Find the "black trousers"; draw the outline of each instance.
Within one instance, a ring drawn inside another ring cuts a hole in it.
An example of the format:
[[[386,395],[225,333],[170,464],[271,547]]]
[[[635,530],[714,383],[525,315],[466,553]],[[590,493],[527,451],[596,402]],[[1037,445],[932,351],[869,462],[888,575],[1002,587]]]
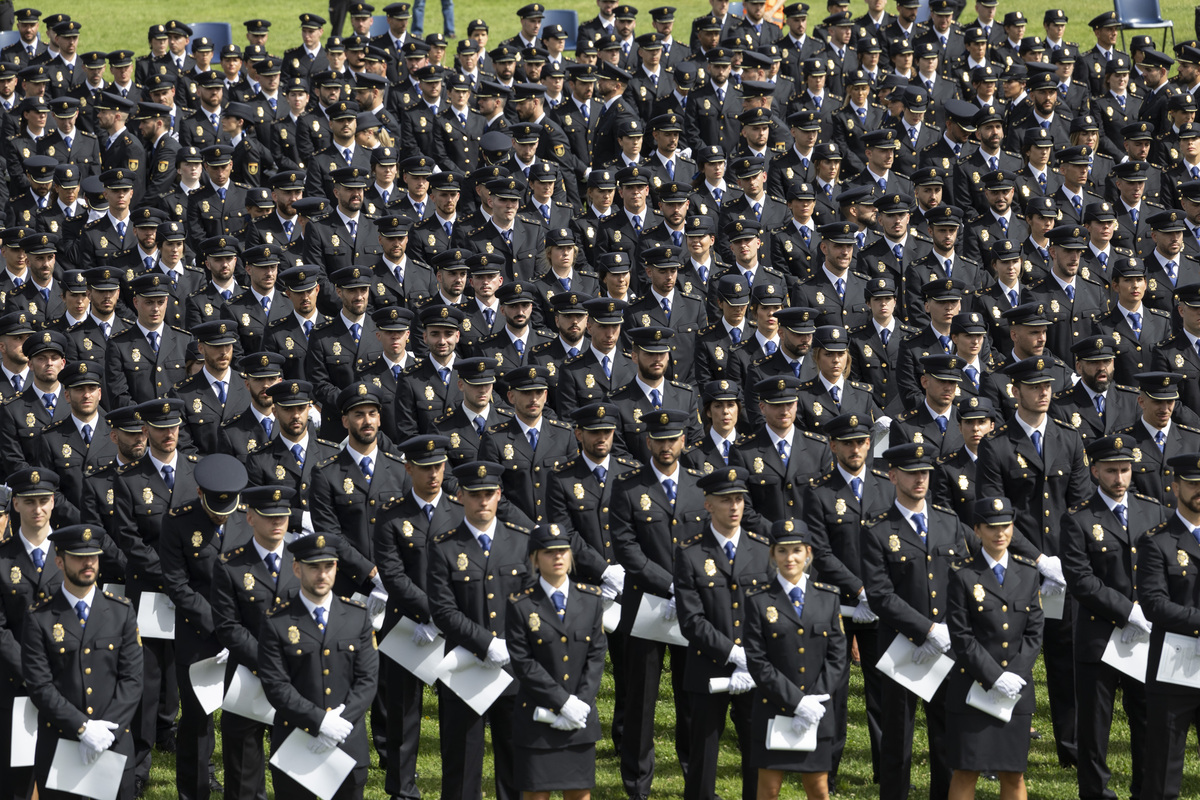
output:
[[[1043,644],[1043,654],[1047,675],[1047,693],[1049,697],[1053,730],[1060,767],[1074,767],[1077,762],[1075,676],[1074,646],[1073,641],[1074,616],[1077,611],[1077,602],[1068,596],[1064,606],[1063,619],[1059,620],[1046,619]]]
[[[265,774],[264,737],[267,727],[261,723],[224,710],[221,717],[222,757],[224,769],[224,800],[267,800],[265,785]]]
[[[880,800],[906,800],[910,789],[914,726],[917,706],[921,698],[892,681],[884,678],[885,685],[881,694],[882,699],[880,773]],[[953,771],[946,759],[947,750],[945,696],[945,685],[935,694],[932,701],[924,703],[930,762],[930,785],[929,800],[946,800]]]
[[[1121,689],[1124,709],[1129,721],[1132,768],[1130,795],[1135,800],[1140,797],[1144,769],[1147,709],[1145,685],[1103,663],[1081,663],[1076,663],[1076,692],[1078,713],[1077,726],[1078,761],[1077,774],[1080,800],[1115,800],[1117,794],[1108,785],[1112,775],[1106,763],[1117,689]]]
[[[215,747],[215,737],[213,717],[205,713],[193,690],[189,674],[189,659],[177,658],[175,662],[175,672],[180,691],[181,710],[178,727],[175,777],[178,796],[183,800],[207,800],[210,796],[210,773],[209,766]]]
[[[863,674],[867,721],[872,763],[872,781],[879,784],[881,743],[882,687],[889,680],[881,675],[875,666],[880,656],[878,638],[878,623],[863,625],[845,623],[846,638],[854,637],[857,641],[861,667]],[[845,745],[848,726],[848,709],[849,673],[839,684],[839,688],[833,692],[833,708],[835,716],[835,737],[833,749],[833,767],[829,776],[830,783],[835,782]]]
[[[1165,691],[1161,688],[1147,690],[1147,737],[1145,778],[1142,787],[1141,800],[1172,800],[1179,797],[1189,728],[1195,725],[1200,731],[1200,691],[1184,689],[1177,691]]]
[[[330,0],[329,5],[329,27],[327,33],[328,36],[341,36],[343,27],[350,5],[350,0]]]
[[[728,717],[732,719],[740,751],[743,755],[741,761],[742,783],[742,800],[755,800],[757,793],[757,770],[746,755],[751,752],[751,736],[752,692],[737,695],[688,692],[691,717],[689,728],[690,740],[688,770],[685,775],[684,800],[716,800],[715,786],[718,768],[719,745]]]
[[[511,724],[514,707],[514,696],[501,696],[483,716],[477,715],[465,702],[444,686],[439,686],[440,749],[442,761],[442,787],[441,800],[476,800],[482,796],[482,766],[485,753],[484,724],[491,726],[496,790],[496,800],[519,800],[522,795],[515,785],[513,769],[513,741],[511,733]]]
[[[174,667],[174,644],[168,640],[145,638],[143,642],[143,692],[140,705],[135,715],[132,729],[134,752],[135,777],[148,783],[151,763],[151,752],[158,738],[160,732],[165,733],[170,727],[163,724],[168,713],[173,727],[178,705],[177,682]],[[170,711],[166,711],[173,686],[175,693],[175,704]]]
[[[655,754],[654,739],[654,719],[665,656],[669,649],[671,660],[671,681],[675,702],[675,739],[677,756],[684,775],[688,773],[690,740],[688,732],[691,723],[688,693],[682,688],[686,648],[628,636],[626,652],[627,700],[624,729],[619,753],[623,785],[628,795],[650,795],[654,773]]]
[[[628,643],[628,635],[615,632],[607,634],[609,656],[614,684],[614,704],[611,728],[611,738],[615,752],[619,753],[624,729],[627,699],[627,679],[626,654]]]
[[[390,658],[382,658],[381,662],[382,676],[380,687],[387,683],[386,752],[386,765],[384,791],[389,797],[407,800],[418,800],[420,794],[416,784],[416,768],[419,745],[424,683]]]

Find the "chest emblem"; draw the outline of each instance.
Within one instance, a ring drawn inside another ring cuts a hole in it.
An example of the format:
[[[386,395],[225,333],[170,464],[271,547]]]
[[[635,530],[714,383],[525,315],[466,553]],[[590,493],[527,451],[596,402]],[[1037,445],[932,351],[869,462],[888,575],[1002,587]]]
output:
[[[277,464],[274,469],[274,473],[277,480],[283,480],[286,474],[283,466]]]
[[[354,492],[354,484],[351,478],[345,478],[343,481],[343,489],[345,493],[349,494]]]
[[[575,483],[573,486],[573,493],[576,499],[583,499],[585,495],[585,490],[581,483]]]
[[[21,582],[22,576],[22,572],[20,566],[13,566],[10,571],[10,582],[13,584],[17,584]]]
[[[202,400],[199,398],[194,398],[192,404],[193,412],[198,413],[202,411]]]
[[[752,466],[754,473],[762,473],[764,469],[764,463],[762,457],[756,457],[753,462]]]
[[[869,358],[873,357],[873,351],[872,347],[868,344],[863,346],[863,353],[864,357]]]
[[[975,584],[973,588],[973,595],[977,603],[978,602],[983,602],[985,595],[985,591],[983,586],[979,584]]]
[[[901,547],[898,535],[893,534],[889,536],[888,545],[891,552],[898,552],[901,548]]]
[[[541,623],[539,614],[535,612],[529,614],[528,619],[528,625],[531,632],[538,632],[540,629]]]
[[[1177,550],[1177,561],[1180,567],[1185,567],[1189,565],[1189,557],[1187,553],[1182,550]]]
[[[1103,527],[1099,524],[1094,524],[1091,531],[1093,538],[1097,541],[1102,541],[1104,537],[1104,532]]]
[[[1077,412],[1073,412],[1071,416],[1070,422],[1073,427],[1078,428],[1081,426],[1081,415]]]
[[[461,571],[465,571],[469,565],[468,559],[465,553],[459,553],[457,557],[456,564],[457,569]]]
[[[300,639],[300,635],[297,626],[290,626],[288,630],[288,639],[291,644],[298,644]]]
[[[55,623],[52,629],[52,636],[55,642],[60,643],[64,642],[65,638],[65,629],[61,623]]]
[[[835,505],[835,513],[839,515],[844,515],[847,511],[847,504],[844,498],[837,498]]]
[[[340,342],[335,341],[332,345],[331,351],[333,355],[338,356],[342,354],[342,347]]]
[[[131,351],[131,360],[136,363],[141,361],[141,356],[140,349],[134,347]]]
[[[153,493],[150,487],[144,487],[142,491],[142,500],[144,504],[152,504],[154,499]]]
[[[586,375],[584,380],[586,388],[590,389],[596,387],[596,380],[593,374],[590,373]]]
[[[639,503],[641,510],[645,511],[650,509],[651,505],[651,501],[648,494],[642,494],[639,499]]]
[[[778,611],[776,607],[772,606],[768,606],[765,611],[767,621],[772,624],[778,621]]]
[[[960,490],[965,491],[969,488],[969,477],[965,474],[960,474],[958,477],[958,483]]]
[[[505,444],[503,451],[503,458],[506,460],[513,460],[515,453],[512,444]]]
[[[411,521],[405,520],[402,524],[402,532],[403,536],[408,537],[412,537],[414,532],[414,528]]]
[[[203,534],[199,531],[194,531],[191,538],[191,543],[193,548],[198,548],[202,546],[204,539]]]
[[[717,571],[714,559],[709,558],[705,560],[704,565],[705,574],[709,576],[715,576]]]
[[[255,577],[250,573],[248,572],[243,575],[243,585],[245,590],[249,591],[255,589]]]

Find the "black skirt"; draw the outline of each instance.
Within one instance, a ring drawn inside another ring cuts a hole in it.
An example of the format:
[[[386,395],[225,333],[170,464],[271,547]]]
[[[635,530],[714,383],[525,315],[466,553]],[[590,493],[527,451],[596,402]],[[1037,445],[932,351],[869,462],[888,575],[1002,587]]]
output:
[[[514,750],[514,764],[515,782],[518,789],[524,792],[538,792],[589,789],[595,787],[595,772],[596,752],[594,743],[557,747],[553,749],[536,749],[515,745]]]
[[[971,772],[1003,772],[1024,773],[1027,769],[1031,738],[1030,729],[1032,714],[1014,714],[1008,723],[990,715],[968,707],[966,710],[947,714],[948,762],[953,769]]]

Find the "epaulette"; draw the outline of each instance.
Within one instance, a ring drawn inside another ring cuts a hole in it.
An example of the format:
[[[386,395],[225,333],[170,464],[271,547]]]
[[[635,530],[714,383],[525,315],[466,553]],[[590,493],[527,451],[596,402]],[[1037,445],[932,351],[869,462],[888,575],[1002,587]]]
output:
[[[348,605],[364,609],[366,609],[366,605],[361,602],[345,596],[339,596],[339,599]]]
[[[670,383],[678,388],[685,389],[694,392],[694,388],[689,384],[677,381],[671,380]]]
[[[882,513],[868,520],[863,520],[862,524],[866,527],[872,527],[888,517],[890,510]]]
[[[818,581],[812,581],[811,585],[822,590],[836,594],[840,594],[840,589],[836,586]]]
[[[771,543],[769,538],[755,531],[744,528],[743,533],[749,538],[769,546]]]
[[[334,321],[331,317],[324,322],[315,326],[312,332],[314,333],[322,330],[332,325]]]
[[[1011,557],[1018,562],[1028,566],[1036,568],[1036,563],[1031,559],[1026,556],[1016,553],[1010,553]]]
[[[168,515],[173,517],[181,516],[194,510],[196,501],[192,501],[179,506],[170,508],[168,511]]]
[[[198,463],[202,459],[198,454],[191,453],[186,456],[187,460],[192,463]]]
[[[703,471],[689,468],[686,469],[687,474],[699,478],[704,476],[705,474]]]
[[[702,541],[704,537],[705,533],[699,533],[688,539],[678,544],[681,549],[686,549]]]
[[[1152,314],[1161,316],[1165,318],[1169,318],[1171,313],[1160,309],[1152,308],[1146,305],[1144,309]]]
[[[454,534],[456,529],[451,529],[443,532],[434,536],[432,541],[435,543],[440,543],[444,541]]]
[[[509,595],[509,601],[515,603],[527,597],[533,593],[535,587],[528,587],[528,588]]]
[[[927,236],[916,229],[910,229],[909,232],[910,235],[919,240],[926,242],[931,242],[932,240]]]
[[[835,472],[825,472],[811,479],[810,480],[809,485],[814,488],[817,488],[830,482]]]
[[[34,611],[49,604],[56,596],[60,596],[58,592],[54,592],[46,596],[29,605],[29,610]]]
[[[509,423],[506,422],[502,422],[491,426],[487,428],[487,433],[492,434],[500,432],[503,427]]]
[[[922,409],[918,408],[914,408],[902,412],[894,418],[895,420],[901,422],[905,422],[917,415]]]
[[[852,386],[869,392],[872,388],[870,384],[865,383],[853,380],[846,381]]]
[[[645,467],[639,464],[638,466],[631,470],[621,474],[616,477],[616,481],[621,481],[630,480],[638,476]]]
[[[1133,492],[1134,496],[1141,500],[1153,503],[1159,505],[1163,505],[1162,501],[1156,498],[1151,497],[1147,495],[1136,492]]]
[[[874,467],[873,466],[870,470],[871,473],[877,477],[885,479],[889,478],[887,472]]]
[[[601,591],[600,587],[591,584],[576,582],[573,588],[585,592],[593,594],[598,596],[601,595]]]
[[[532,533],[530,529],[516,524],[509,521],[505,520],[503,524],[505,524],[509,528],[518,532],[526,534]]]
[[[233,558],[242,554],[245,550],[247,546],[242,546],[234,550],[220,554],[221,563],[227,563]]]
[[[316,441],[320,444],[335,448],[339,447],[338,443],[333,442],[328,440],[317,438]]]
[[[574,457],[561,464],[554,467],[553,471],[556,473],[562,472],[573,466],[578,462],[578,458]]]
[[[824,443],[828,441],[827,437],[825,435],[806,430],[800,432],[802,432],[805,438]]]
[[[563,428],[569,430],[574,430],[573,426],[559,420],[547,417],[543,417],[543,420],[553,426]]]
[[[641,462],[628,456],[615,456],[617,462],[623,465],[637,468],[641,466]]]
[[[390,451],[378,448],[379,452],[389,459],[398,463],[403,464],[404,460],[397,454]]]
[[[238,421],[250,411],[247,410],[236,415],[232,418],[225,420],[220,423],[220,427],[224,428],[225,427]]]
[[[413,374],[421,368],[426,361],[425,359],[420,359],[403,370],[402,374],[407,376]]]
[[[132,602],[128,597],[114,594],[108,591],[103,591],[104,596],[109,599],[127,606],[132,606]]]
[[[580,352],[574,356],[567,357],[563,363],[564,365],[571,364],[579,360],[584,357],[584,352]]]
[[[127,464],[118,466],[117,469],[117,474],[121,475],[139,465],[145,457],[143,455],[143,458],[132,461]]]
[[[321,468],[326,466],[332,463],[337,459],[338,455],[335,454],[324,460],[315,465],[316,468]]]
[[[749,597],[769,590],[772,585],[776,585],[775,582],[768,581],[760,584],[761,585],[753,586],[746,590],[746,596]]]
[[[1187,425],[1181,423],[1177,423],[1178,427],[1184,430],[1194,433],[1200,434],[1200,429]]]
[[[985,439],[992,439],[996,438],[1001,435],[1006,431],[1008,426],[1008,422],[1005,423],[991,432],[985,436]]]
[[[931,506],[936,509],[947,513],[952,515],[956,513],[954,510],[947,507],[936,503],[930,503]]]
[[[1050,419],[1056,424],[1060,427],[1071,430],[1075,430],[1074,426],[1072,426],[1069,422],[1055,418],[1051,417]],[[1196,432],[1200,433],[1200,431]]]
[[[290,600],[286,600],[270,608],[266,612],[266,617],[272,617],[277,613],[287,609],[290,604]]]
[[[697,336],[701,336],[706,334],[716,329],[719,323],[713,323],[698,331]]]
[[[0,406],[5,406],[19,399],[24,392],[16,395],[12,397],[0,400]]]

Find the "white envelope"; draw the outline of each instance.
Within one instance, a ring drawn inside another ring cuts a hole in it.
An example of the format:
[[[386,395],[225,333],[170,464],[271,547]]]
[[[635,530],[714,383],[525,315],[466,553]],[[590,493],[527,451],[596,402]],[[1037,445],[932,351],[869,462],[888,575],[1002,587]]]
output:
[[[379,644],[379,651],[399,664],[427,685],[433,685],[439,677],[438,669],[444,658],[444,638],[440,635],[436,636],[433,642],[426,645],[418,645],[412,642],[417,623],[409,618],[403,616]]]
[[[255,720],[267,725],[273,725],[276,712],[266,697],[259,679],[244,665],[239,665],[232,678],[227,692],[221,705],[222,709],[246,718]]]
[[[611,633],[617,629],[620,623],[622,611],[622,607],[620,603],[612,599],[605,599],[602,601],[604,610],[602,622],[605,633]]]
[[[1019,698],[1010,698],[984,689],[980,683],[974,682],[968,692],[965,703],[970,706],[999,719],[1005,722],[1011,721],[1012,715]]]
[[[356,765],[355,758],[336,747],[322,753],[313,753],[309,748],[316,738],[298,729],[293,731],[271,757],[269,763],[279,769],[306,789],[324,800],[330,800]]]
[[[1051,595],[1041,594],[1041,600],[1044,617],[1047,619],[1062,620],[1063,616],[1067,594],[1066,591]]]
[[[80,754],[79,741],[59,740],[49,770],[46,788],[81,795],[98,800],[116,800],[120,787],[122,776],[127,756],[107,750],[93,763],[85,766]]]
[[[1178,685],[1194,688],[1200,688],[1200,656],[1195,655],[1197,638],[1168,632],[1164,638],[1164,642],[1157,673],[1157,680]]]
[[[173,640],[175,636],[175,605],[166,594],[154,592],[143,592],[139,604],[137,621],[140,634],[144,638],[168,639]]]
[[[912,654],[918,648],[904,636],[898,634],[877,663],[877,669],[887,677],[898,683],[928,702],[931,700],[955,663],[954,659],[942,654],[924,664],[917,664],[912,659]]]
[[[1121,638],[1124,631],[1120,628],[1115,628],[1108,641],[1102,656],[1102,662],[1107,664],[1140,682],[1145,683],[1147,674],[1150,649],[1149,637],[1128,644],[1122,643]]]
[[[457,647],[449,652],[439,667],[440,679],[444,685],[456,694],[479,715],[484,714],[514,679],[510,674],[503,669],[487,666],[463,647]]]
[[[37,736],[37,710],[31,699],[26,696],[14,697],[12,718],[10,764],[14,767],[33,767]]]
[[[669,603],[668,599],[652,595],[646,594],[642,598],[631,631],[631,635],[644,639],[670,644],[686,646],[687,642],[680,629],[678,618],[668,621],[663,618],[663,614]]]
[[[373,628],[377,631],[382,630],[386,609],[371,617]],[[359,593],[354,593],[350,598],[362,603],[364,605],[368,605],[369,596]]]
[[[794,732],[792,728],[793,717],[780,715],[772,718],[768,721],[767,736],[767,749],[803,752],[812,752],[816,750],[819,724],[811,725],[800,733]]]
[[[189,668],[189,675],[193,690],[204,712],[210,715],[221,707],[224,695],[224,679],[226,668],[224,664],[218,664],[215,656],[192,664]]]

